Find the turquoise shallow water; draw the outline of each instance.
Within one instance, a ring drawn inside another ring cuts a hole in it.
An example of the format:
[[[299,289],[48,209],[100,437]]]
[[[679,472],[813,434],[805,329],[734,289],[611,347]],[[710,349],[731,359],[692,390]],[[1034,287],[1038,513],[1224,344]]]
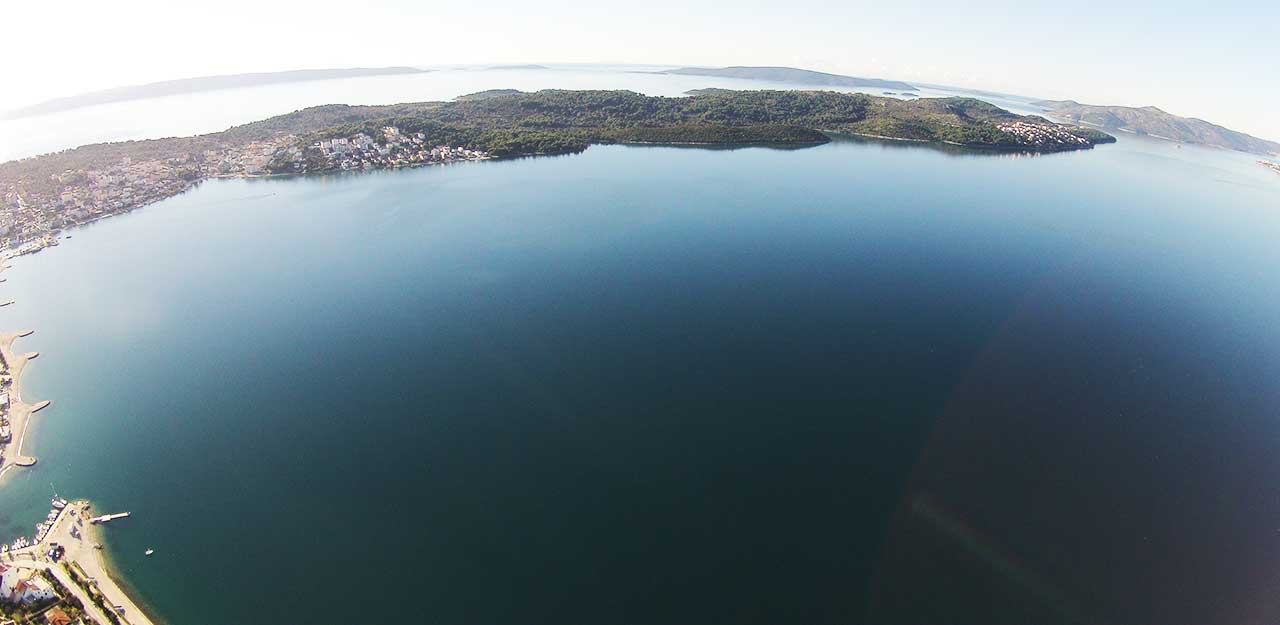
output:
[[[443,623],[944,622],[1243,623],[1269,620],[1280,612],[1267,585],[1280,571],[1280,384],[1278,239],[1280,179],[1241,156],[1128,138],[1095,151],[1028,158],[845,140],[804,151],[597,147],[578,155],[333,177],[208,182],[193,192],[78,230],[60,247],[12,262],[0,324],[38,330],[19,345],[43,353],[28,375],[29,396],[56,401],[38,420],[31,446],[42,462],[0,488],[0,534],[28,533],[47,507],[50,487],[135,516],[107,530],[119,566],[154,611],[172,623],[366,623],[405,618]]]

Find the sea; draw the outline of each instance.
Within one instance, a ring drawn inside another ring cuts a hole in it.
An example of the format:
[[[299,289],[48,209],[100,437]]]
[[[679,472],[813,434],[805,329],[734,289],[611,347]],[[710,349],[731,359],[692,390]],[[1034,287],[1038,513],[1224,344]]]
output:
[[[7,476],[0,490],[0,540],[33,533],[54,493],[133,515],[104,529],[116,571],[152,614],[169,625],[424,622],[446,624],[908,623],[1253,624],[1280,620],[1280,178],[1247,155],[1124,135],[1118,143],[1078,152],[1035,156],[843,137],[806,149],[593,146],[584,153],[354,174],[216,181],[134,212],[68,231],[60,246],[12,260],[0,288],[0,328],[36,330],[17,349],[41,352],[23,376],[26,399],[54,401],[35,417],[26,447],[40,464]],[[122,103],[0,123],[0,158],[17,158],[83,143],[208,132],[308,105],[444,99],[487,88],[626,88],[662,96],[700,87],[779,87],[765,83],[654,74],[627,67],[555,66],[547,70],[446,69],[428,74],[295,84]],[[982,96],[1027,113],[1034,98]]]

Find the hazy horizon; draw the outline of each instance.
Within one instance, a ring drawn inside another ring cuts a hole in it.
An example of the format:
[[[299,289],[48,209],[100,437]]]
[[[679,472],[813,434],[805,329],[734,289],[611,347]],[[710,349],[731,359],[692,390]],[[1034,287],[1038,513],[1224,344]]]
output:
[[[663,0],[639,6],[562,0],[533,6],[502,0],[483,6],[419,6],[406,0],[379,0],[361,5],[354,21],[350,5],[327,0],[303,5],[224,0],[216,8],[176,6],[154,0],[134,0],[126,8],[76,1],[69,6],[24,2],[3,10],[10,24],[58,24],[56,44],[45,29],[13,27],[6,34],[13,49],[40,53],[6,56],[0,67],[16,88],[0,93],[0,109],[12,109],[51,99],[116,87],[203,76],[325,68],[400,66],[427,67],[526,63],[684,66],[769,65],[1111,105],[1156,106],[1177,115],[1195,117],[1267,139],[1280,140],[1280,117],[1272,113],[1280,88],[1272,64],[1280,54],[1280,8],[1231,1],[1208,7],[1188,2],[1072,5],[1073,12],[1003,0],[986,0],[978,6],[940,7],[917,1],[885,6],[826,6],[812,2],[685,5]]]

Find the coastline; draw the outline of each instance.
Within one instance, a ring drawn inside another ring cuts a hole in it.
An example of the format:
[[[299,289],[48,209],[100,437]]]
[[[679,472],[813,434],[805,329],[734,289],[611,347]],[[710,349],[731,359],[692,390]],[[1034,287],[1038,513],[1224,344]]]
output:
[[[0,332],[0,356],[11,379],[8,389],[8,416],[12,439],[1,447],[3,460],[0,464],[0,485],[4,484],[3,479],[16,468],[33,466],[37,461],[36,457],[24,454],[24,449],[29,432],[32,415],[50,405],[48,400],[27,404],[23,399],[21,380],[22,374],[31,360],[38,356],[38,352],[20,353],[14,351],[14,344],[17,339],[32,334],[32,330],[20,331]],[[0,273],[8,268],[7,263],[0,263]]]
[[[102,596],[107,606],[114,608],[116,619],[128,625],[163,625],[126,592],[103,544],[103,528],[98,524],[90,523],[92,504],[84,499],[68,504],[62,509],[41,541],[24,548],[8,552],[0,556],[0,562],[47,570],[82,603],[87,614],[102,625],[111,625],[114,621],[105,614],[91,598],[91,588]],[[45,549],[55,543],[65,550],[59,562],[50,558]],[[78,567],[85,581],[78,583],[70,570]]]
[[[128,625],[161,625],[161,621],[133,597],[138,595],[137,590],[129,585],[116,568],[103,545],[103,528],[87,521],[92,504],[83,499],[65,506],[39,541],[27,547],[0,554],[0,562],[31,566],[47,570],[81,602],[92,620],[102,625],[113,625],[114,621],[106,615],[94,604],[86,587],[76,583],[66,566],[74,565],[83,572],[92,586],[107,601],[107,605],[124,609],[115,615],[115,619]],[[33,330],[0,332],[0,356],[3,360],[5,372],[11,377],[8,386],[8,419],[13,439],[1,447],[4,462],[0,462],[0,487],[4,486],[4,478],[15,469],[34,466],[37,458],[24,454],[33,415],[52,404],[48,399],[27,404],[24,400],[21,379],[29,361],[39,356],[38,352],[19,353],[13,348],[17,339],[31,335]],[[47,550],[53,543],[66,549],[61,565],[50,559]],[[6,257],[0,260],[0,273],[10,268]]]

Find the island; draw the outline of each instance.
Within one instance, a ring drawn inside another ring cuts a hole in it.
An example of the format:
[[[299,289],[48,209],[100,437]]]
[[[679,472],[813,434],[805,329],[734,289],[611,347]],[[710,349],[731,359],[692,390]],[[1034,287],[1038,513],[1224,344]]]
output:
[[[490,66],[484,69],[491,70],[547,70],[552,69],[546,66],[534,64],[515,64],[513,65],[500,65]]]
[[[375,68],[320,69],[210,76],[158,82],[110,89],[50,100],[0,113],[0,119],[14,119],[47,114],[103,104],[158,97],[217,90],[260,86],[274,84],[378,76],[424,73],[430,71],[407,67],[384,67]]]
[[[1216,147],[1263,155],[1280,155],[1280,143],[1258,138],[1199,119],[1176,116],[1153,106],[1137,107],[1087,105],[1071,100],[1042,100],[1032,104],[1041,107],[1054,117],[1075,124],[1085,124],[1096,127],[1134,133],[1172,141]]]
[[[814,86],[891,89],[905,91],[915,91],[915,87],[905,82],[890,80],[857,77],[786,67],[734,66],[719,68],[685,67],[657,72],[664,74],[700,76],[756,80]]]
[[[510,157],[581,152],[593,144],[741,145],[760,144],[803,146],[828,142],[830,134],[851,134],[887,139],[945,143],[982,149],[1045,152],[1085,149],[1116,139],[1097,130],[1054,123],[1041,117],[1017,115],[981,100],[969,98],[929,98],[910,100],[828,91],[707,91],[690,97],[654,97],[627,91],[546,90],[533,93],[503,91],[449,101],[370,106],[326,105],[306,109],[206,135],[89,145],[66,151],[0,164],[0,248],[10,255],[29,253],[57,243],[61,229],[126,211],[178,194],[209,178],[306,174],[419,166]]]

